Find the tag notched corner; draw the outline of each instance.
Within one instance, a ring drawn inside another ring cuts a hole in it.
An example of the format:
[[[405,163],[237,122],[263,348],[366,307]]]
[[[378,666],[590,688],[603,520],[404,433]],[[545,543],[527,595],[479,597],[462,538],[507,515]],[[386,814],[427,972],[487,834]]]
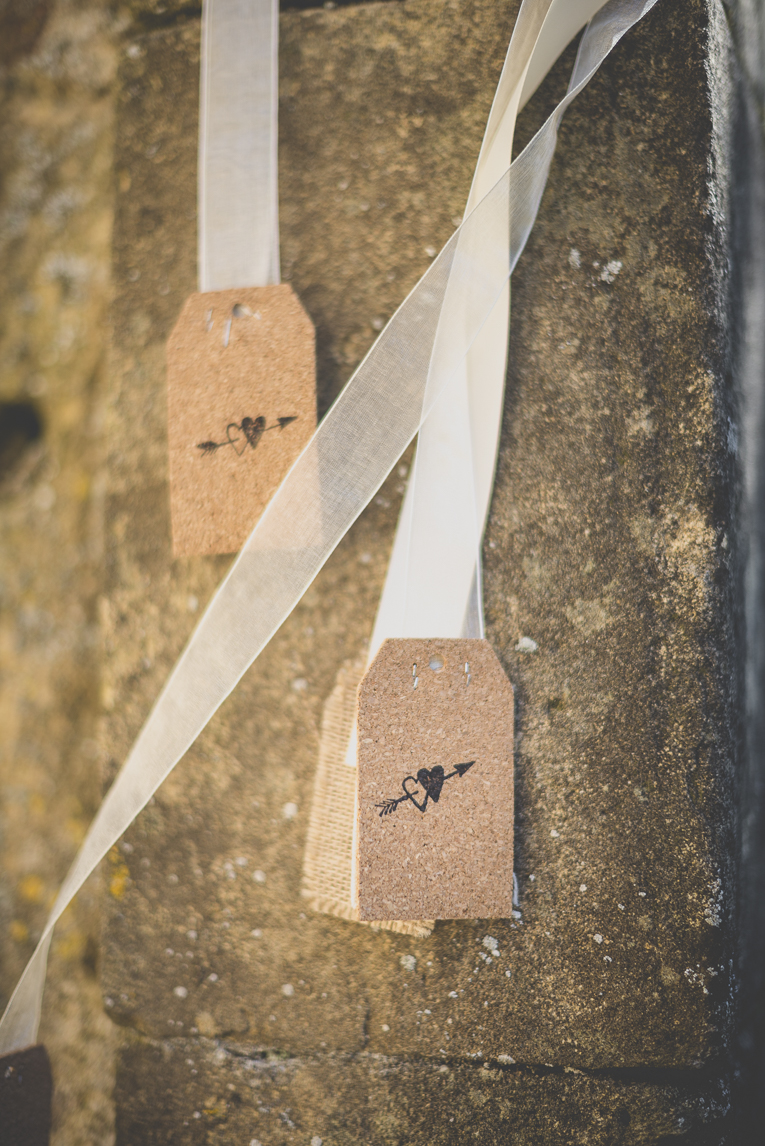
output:
[[[192,294],[186,301],[167,343],[168,444],[173,553],[177,556],[236,552],[241,548],[280,483],[316,429],[315,337],[312,323],[289,284],[279,285]]]
[[[510,918],[513,905],[513,689],[488,641],[475,639],[413,640],[386,640],[360,687],[358,725],[358,830],[357,875],[359,913],[362,920],[397,919]]]

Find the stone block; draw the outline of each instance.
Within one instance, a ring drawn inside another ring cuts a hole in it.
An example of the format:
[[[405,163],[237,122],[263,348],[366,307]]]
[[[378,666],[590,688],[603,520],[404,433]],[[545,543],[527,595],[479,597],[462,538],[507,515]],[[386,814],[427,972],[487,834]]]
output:
[[[233,1043],[224,1046],[206,1039],[173,1039],[150,1043],[131,1038],[122,1049],[117,1085],[117,1141],[124,1146],[164,1146],[167,1142],[211,1146],[228,1146],[232,1141],[269,1146],[290,1146],[295,1142],[326,1146],[355,1146],[359,1143],[422,1143],[431,1146],[461,1146],[466,1142],[520,1146],[548,1146],[551,1142],[586,1143],[590,1146],[642,1146],[648,1142],[710,1144],[719,1140],[714,1125],[729,1103],[725,1087],[704,1072],[672,1078],[588,1077],[547,1068],[532,1069],[416,1059],[408,1061],[379,1054],[329,1054],[294,1058]],[[162,1115],[158,1117],[158,1078],[161,1082]]]
[[[520,885],[519,919],[440,922],[427,940],[385,933],[305,911],[298,890],[322,707],[342,665],[358,656],[370,634],[403,488],[397,469],[269,646],[113,854],[102,980],[109,1014],[134,1033],[122,1054],[118,1095],[119,1143],[165,1139],[221,1141],[240,1127],[233,1098],[222,1121],[202,1111],[209,1092],[240,1086],[237,1054],[268,1064],[283,1055],[289,1097],[264,1142],[290,1141],[291,1125],[331,1141],[400,1141],[396,1110],[407,1109],[407,1142],[457,1141],[460,1124],[485,1143],[509,1129],[501,1102],[529,1111],[525,1142],[585,1141],[577,1128],[613,1117],[620,1086],[635,1087],[621,1139],[593,1130],[589,1141],[653,1142],[684,1130],[697,1079],[723,1097],[732,1019],[735,873],[734,777],[740,740],[736,551],[732,531],[737,484],[727,322],[725,30],[718,5],[695,0],[681,9],[663,2],[622,43],[566,117],[536,229],[514,276],[508,389],[497,481],[485,543],[487,633],[516,690],[516,869]],[[283,270],[317,326],[320,414],[458,221],[517,5],[410,2],[283,14],[281,28],[280,183]],[[163,345],[187,293],[194,291],[198,22],[182,20],[133,37],[123,60],[117,123],[118,198],[115,237],[105,694],[111,711],[104,731],[115,767],[121,762],[228,560],[170,558]],[[570,50],[524,113],[518,136],[525,139],[565,89]],[[219,1053],[214,1083],[180,1082],[183,1063]],[[433,1100],[429,1074],[455,1080],[443,1108]],[[341,1134],[344,1094],[356,1111]],[[432,1123],[411,1113],[430,1100]]]

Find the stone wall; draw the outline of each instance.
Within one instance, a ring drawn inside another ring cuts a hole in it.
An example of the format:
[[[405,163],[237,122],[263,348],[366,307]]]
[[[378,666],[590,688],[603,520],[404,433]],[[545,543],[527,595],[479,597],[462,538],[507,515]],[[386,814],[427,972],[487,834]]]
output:
[[[192,1141],[458,1142],[471,1126],[476,1140],[654,1142],[671,1135],[718,1141],[729,1098],[736,894],[736,781],[741,739],[734,431],[728,322],[729,50],[721,8],[660,5],[620,47],[566,118],[537,227],[514,278],[508,394],[498,475],[485,548],[488,634],[516,688],[519,920],[440,923],[427,941],[380,933],[305,911],[299,896],[300,867],[322,706],[343,663],[358,656],[369,636],[404,485],[397,471],[333,556],[306,597],[115,852],[102,977],[109,1013],[127,1031],[118,1065],[117,1142]],[[459,218],[516,5],[408,2],[282,14],[280,179],[283,268],[318,327],[320,410],[324,409]],[[171,560],[168,523],[163,345],[185,296],[194,287],[198,21],[182,17],[136,25],[122,58],[119,86],[109,477],[105,689],[112,711],[104,732],[115,765],[121,761],[228,559]],[[523,140],[565,87],[570,51],[524,114]],[[490,966],[478,956],[488,933],[502,953]]]
[[[0,4],[0,536],[0,1003],[3,1007],[37,941],[51,903],[101,798],[97,721],[100,711],[98,600],[102,587],[103,550],[105,352],[112,211],[113,98],[116,24],[104,2],[5,0]],[[55,1068],[54,1143],[93,1145],[113,1137],[113,1030],[104,1016],[97,980],[100,917],[97,880],[91,882],[62,921],[53,943],[41,1036],[49,1049]]]
[[[114,1141],[123,1146],[157,1143],[578,1143],[757,1142],[761,1117],[736,1123],[735,1077],[753,1079],[762,1045],[762,788],[758,725],[763,665],[749,654],[761,630],[762,351],[759,216],[762,195],[758,7],[744,0],[725,15],[717,0],[663,1],[623,42],[566,116],[538,222],[513,278],[510,363],[499,467],[485,546],[487,634],[516,688],[516,859],[521,911],[515,920],[440,922],[427,940],[385,933],[309,912],[298,891],[322,708],[341,670],[366,648],[411,457],[407,454],[290,618],[56,930],[41,1034],[54,1060],[56,1146]],[[121,763],[229,558],[171,559],[168,510],[163,342],[196,278],[196,164],[200,5],[194,0],[62,0],[26,5],[0,0],[2,126],[0,136],[0,712],[0,990],[6,998],[28,955],[106,781]],[[390,0],[386,4],[282,5],[280,56],[281,265],[316,324],[321,415],[460,218],[518,0]],[[574,56],[570,48],[520,118],[516,151],[563,94]]]

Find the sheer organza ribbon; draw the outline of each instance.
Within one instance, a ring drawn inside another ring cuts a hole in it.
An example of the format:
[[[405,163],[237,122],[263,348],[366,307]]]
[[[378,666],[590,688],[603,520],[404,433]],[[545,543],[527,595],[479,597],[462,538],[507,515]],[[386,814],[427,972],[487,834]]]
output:
[[[428,406],[437,389],[440,393],[418,435],[417,449],[369,651],[370,661],[386,637],[480,637],[484,636],[481,573],[481,541],[493,487],[504,394],[509,323],[510,212],[491,235],[480,236],[508,259],[508,282],[461,360],[455,363],[453,330],[465,322],[459,279],[450,280],[441,308],[425,395]],[[490,113],[465,212],[466,219],[506,170],[510,160],[517,113],[573,36],[602,8],[605,0],[538,0],[521,5]],[[477,271],[493,257],[493,252],[477,246],[473,233],[458,237],[455,259],[469,259]],[[539,193],[544,185],[550,154],[546,153],[536,177]],[[538,198],[531,204],[528,225],[535,215]],[[576,67],[571,84],[578,82]],[[352,746],[348,758],[356,760]]]
[[[298,602],[341,539],[366,506],[455,377],[464,371],[464,361],[506,292],[508,280],[527,239],[541,199],[561,117],[615,45],[658,0],[610,0],[593,19],[583,37],[569,92],[523,152],[481,197],[388,324],[338,398],[281,485],[212,600],[170,676],[122,768],[106,796],[57,897],[41,937],[0,1022],[0,1053],[34,1043],[39,1020],[48,948],[55,923],[89,874],[151,797]],[[440,321],[446,293],[461,320],[449,327]],[[494,237],[509,235],[509,246]]]

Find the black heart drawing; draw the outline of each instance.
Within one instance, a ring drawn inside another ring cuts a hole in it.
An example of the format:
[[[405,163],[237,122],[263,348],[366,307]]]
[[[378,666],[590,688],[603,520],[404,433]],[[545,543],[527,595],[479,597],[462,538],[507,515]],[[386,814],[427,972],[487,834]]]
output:
[[[429,797],[434,803],[438,802],[445,779],[443,766],[437,765],[431,769],[419,768],[416,779],[411,775],[404,778],[402,782],[402,787],[407,796],[422,813],[426,810]],[[425,798],[421,804],[416,800],[417,788],[411,791],[407,787],[407,781],[411,781],[422,786],[425,792]]]
[[[420,768],[417,774],[417,779],[419,783],[433,802],[438,802],[444,782],[445,777],[444,768],[440,765],[436,765],[432,769]]]
[[[249,417],[244,417],[240,425],[240,428],[244,434],[248,443],[252,449],[255,449],[266,428],[266,418],[262,415],[253,419]]]

